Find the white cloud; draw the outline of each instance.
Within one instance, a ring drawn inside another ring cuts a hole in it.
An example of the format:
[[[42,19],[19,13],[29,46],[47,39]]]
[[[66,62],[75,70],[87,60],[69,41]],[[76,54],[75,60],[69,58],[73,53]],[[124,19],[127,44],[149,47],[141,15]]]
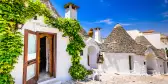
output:
[[[101,23],[112,24],[113,23],[112,19],[104,19],[106,20],[101,20],[94,23]]]
[[[129,26],[133,24],[125,23],[119,23],[123,26]]]
[[[168,11],[161,14],[165,17],[168,17]]]

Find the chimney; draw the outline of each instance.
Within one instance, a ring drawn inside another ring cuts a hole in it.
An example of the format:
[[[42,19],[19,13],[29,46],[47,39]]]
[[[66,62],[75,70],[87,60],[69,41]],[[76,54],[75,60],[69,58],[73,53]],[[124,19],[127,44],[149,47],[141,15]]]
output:
[[[94,35],[95,41],[99,43],[102,43],[101,34],[100,29],[102,28],[97,28],[99,27],[93,29],[95,30]]]
[[[68,3],[64,5],[65,11],[65,18],[67,18],[76,19],[77,21],[77,9],[80,8],[76,5],[70,2],[71,3]]]

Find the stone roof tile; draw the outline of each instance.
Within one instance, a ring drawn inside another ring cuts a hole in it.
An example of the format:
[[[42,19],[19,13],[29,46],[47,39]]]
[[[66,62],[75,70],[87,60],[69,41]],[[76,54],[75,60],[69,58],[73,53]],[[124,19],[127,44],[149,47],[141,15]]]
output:
[[[112,32],[110,34],[105,40],[103,44],[99,47],[102,49],[100,50],[104,52],[117,53],[134,53],[140,55],[144,55],[144,51],[145,52],[147,48],[144,46],[140,44],[137,44],[131,37],[124,29],[120,24],[117,24],[114,28]]]

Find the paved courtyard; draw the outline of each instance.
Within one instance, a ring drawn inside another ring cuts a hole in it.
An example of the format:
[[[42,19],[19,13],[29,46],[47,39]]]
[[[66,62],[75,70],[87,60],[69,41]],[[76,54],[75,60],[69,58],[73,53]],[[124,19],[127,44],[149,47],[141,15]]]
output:
[[[109,75],[104,75],[101,77],[102,81],[91,81],[93,80],[89,81],[84,81],[76,83],[72,82],[73,81],[68,81],[62,84],[168,84],[168,76],[164,75],[150,76],[140,76],[130,75],[132,76],[128,75],[111,75],[107,74]]]

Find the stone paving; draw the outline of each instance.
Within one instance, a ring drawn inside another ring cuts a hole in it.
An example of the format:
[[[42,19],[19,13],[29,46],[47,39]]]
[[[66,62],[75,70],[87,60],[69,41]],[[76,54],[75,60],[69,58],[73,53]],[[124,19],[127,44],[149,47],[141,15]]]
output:
[[[68,81],[64,83],[61,84],[168,84],[168,76],[164,75],[158,75],[152,76],[144,75],[146,76],[131,75],[111,75],[107,74],[109,75],[105,75],[101,77],[101,81],[94,81],[92,80],[88,81],[84,81],[76,83],[72,81]]]

